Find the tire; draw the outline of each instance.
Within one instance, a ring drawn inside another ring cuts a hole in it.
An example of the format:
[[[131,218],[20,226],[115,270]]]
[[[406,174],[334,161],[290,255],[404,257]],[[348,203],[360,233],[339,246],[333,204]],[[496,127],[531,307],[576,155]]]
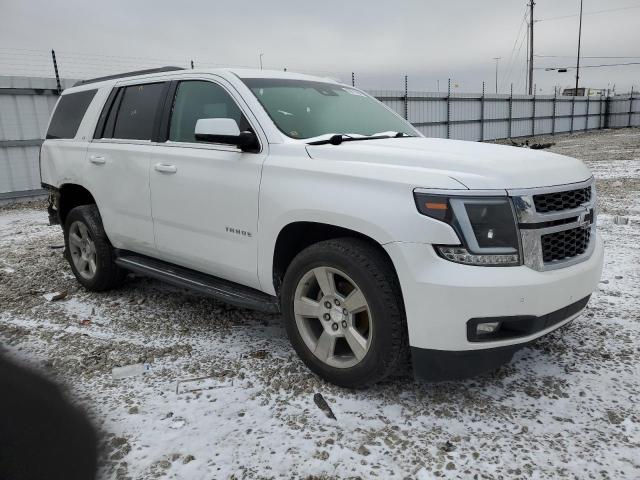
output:
[[[376,246],[359,239],[346,237],[319,242],[305,249],[295,257],[286,271],[281,291],[281,306],[289,339],[300,358],[315,373],[329,382],[342,387],[361,388],[378,382],[405,366],[408,355],[407,329],[402,296],[397,277],[390,261]]]
[[[72,209],[67,216],[64,227],[65,255],[78,282],[90,291],[102,291],[111,289],[120,285],[127,273],[115,264],[115,257],[113,248],[107,237],[103,227],[100,215],[96,205],[82,205]]]

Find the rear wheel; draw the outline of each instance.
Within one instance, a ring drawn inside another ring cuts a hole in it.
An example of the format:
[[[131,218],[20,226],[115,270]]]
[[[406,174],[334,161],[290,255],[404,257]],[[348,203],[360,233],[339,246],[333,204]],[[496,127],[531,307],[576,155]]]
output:
[[[87,289],[96,291],[107,290],[115,287],[122,283],[126,273],[115,264],[115,256],[111,245],[104,231],[98,209],[96,205],[84,205],[73,208],[67,216],[64,229],[65,239],[66,255],[74,274],[79,282]]]
[[[390,262],[378,248],[360,239],[344,238],[320,242],[307,248],[297,255],[287,270],[283,284],[281,300],[288,335],[298,354],[310,369],[325,379],[340,386],[357,388],[377,382],[395,371],[406,354],[406,329],[400,289]]]

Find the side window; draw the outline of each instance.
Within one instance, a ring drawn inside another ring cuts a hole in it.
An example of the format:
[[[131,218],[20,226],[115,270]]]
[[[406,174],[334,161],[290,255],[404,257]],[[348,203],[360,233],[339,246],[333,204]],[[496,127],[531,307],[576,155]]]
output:
[[[74,138],[89,105],[98,91],[94,89],[63,95],[60,99],[55,110],[46,135],[46,139],[67,139]]]
[[[250,130],[249,124],[237,105],[227,92],[220,86],[210,81],[181,81],[177,89],[172,111],[169,130],[169,140],[177,142],[196,142],[194,131],[197,120],[205,118],[230,118],[235,120],[238,124],[240,131]]]
[[[128,86],[122,89],[122,95],[116,115],[112,138],[120,139],[151,140],[157,115],[161,109],[166,83],[153,83],[140,85]],[[105,126],[105,134],[110,131],[108,129],[112,114],[110,115]],[[113,105],[117,107],[117,98]]]
[[[112,138],[115,124],[115,120],[118,112],[119,106],[121,102],[124,89],[120,88],[117,92],[109,111],[104,125],[104,129],[102,134],[100,138]]]

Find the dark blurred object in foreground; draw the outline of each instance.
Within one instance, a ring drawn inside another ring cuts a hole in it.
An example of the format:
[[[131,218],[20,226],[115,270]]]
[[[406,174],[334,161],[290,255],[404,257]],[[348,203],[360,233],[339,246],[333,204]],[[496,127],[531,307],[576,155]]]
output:
[[[84,414],[70,403],[62,394],[58,387],[50,381],[30,370],[15,364],[0,355],[0,480],[95,480],[97,460],[97,437],[94,429]]]

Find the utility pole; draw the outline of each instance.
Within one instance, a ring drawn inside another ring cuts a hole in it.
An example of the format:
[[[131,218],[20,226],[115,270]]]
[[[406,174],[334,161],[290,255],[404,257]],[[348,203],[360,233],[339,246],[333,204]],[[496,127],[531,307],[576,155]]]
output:
[[[498,69],[499,59],[500,61],[501,57],[493,57],[496,63],[495,66],[495,92],[497,95],[498,91]]]
[[[580,56],[581,36],[582,13],[583,0],[580,0],[580,8],[579,27],[578,44],[577,55],[576,78],[574,96],[578,95],[579,77]]]
[[[529,78],[528,79],[529,73],[529,29],[530,27],[528,21],[527,23],[526,44],[526,53],[527,51],[526,59],[525,80],[525,94],[528,92]]]
[[[534,30],[534,7],[535,3],[534,0],[531,0],[529,4],[530,9],[529,28],[529,60],[528,64],[529,68],[528,77],[528,94],[531,95],[532,94],[533,80],[533,54]]]

